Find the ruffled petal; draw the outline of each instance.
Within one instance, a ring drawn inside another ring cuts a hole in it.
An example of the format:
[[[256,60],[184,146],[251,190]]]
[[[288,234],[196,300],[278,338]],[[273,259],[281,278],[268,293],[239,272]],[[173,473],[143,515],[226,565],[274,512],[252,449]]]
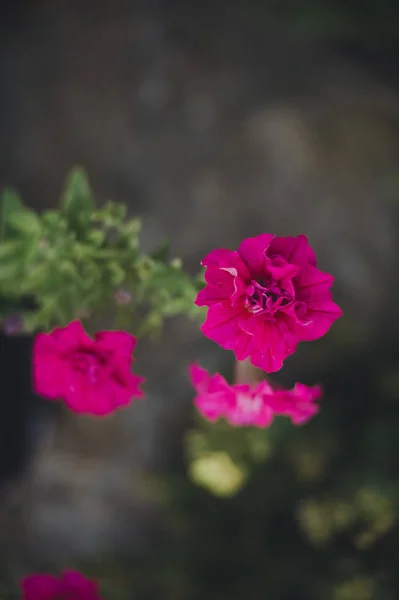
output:
[[[271,402],[272,407],[276,414],[287,416],[291,419],[292,423],[296,425],[302,425],[318,413],[320,407],[314,402],[322,397],[322,390],[320,386],[316,386],[310,387],[300,383],[297,383],[292,390],[280,390],[276,392]]]
[[[250,273],[247,267],[241,258],[237,251],[233,251],[221,248],[223,249],[216,249],[212,251],[201,261],[201,265],[207,267],[216,267],[222,270],[222,268],[234,276],[238,276],[244,279],[250,279]]]
[[[211,377],[208,371],[196,363],[193,363],[188,366],[188,371],[190,380],[195,389],[200,393],[206,393],[209,389],[209,385]]]
[[[225,270],[209,266],[205,273],[205,280],[207,284],[205,288],[200,291],[197,295],[195,302],[196,306],[209,306],[212,304],[221,302],[231,297],[235,293],[234,276]]]
[[[299,235],[296,237],[291,236],[283,237],[275,237],[271,243],[268,252],[268,256],[277,255],[284,257],[287,262],[295,264],[301,267],[303,267],[309,264],[315,266],[317,263],[316,256],[312,248],[311,248],[305,235]]]
[[[266,265],[265,260],[266,252],[275,235],[272,234],[262,234],[255,237],[245,239],[240,245],[237,252],[247,266],[252,278],[262,277],[264,274]]]
[[[269,373],[277,371],[281,369],[283,362],[287,357],[295,352],[299,340],[289,327],[289,323],[279,315],[277,319],[273,321],[264,320],[259,316],[245,322],[241,322],[240,325],[247,333],[252,335],[251,343],[249,348],[250,362],[254,365]]]
[[[197,395],[194,401],[195,405],[201,414],[207,419],[212,422],[214,422],[225,416],[234,397],[234,395],[228,390],[211,393]]]
[[[248,345],[251,340],[251,336],[244,332],[239,323],[250,317],[246,310],[242,306],[234,307],[223,304],[212,305],[208,310],[207,317],[201,328],[204,335],[216,342],[224,348],[228,350],[234,350],[236,357],[240,360],[244,360],[248,355]]]
[[[22,596],[22,600],[56,600],[60,591],[60,583],[58,579],[51,575],[34,574],[25,578],[21,582],[21,586],[23,594]]]
[[[64,327],[54,329],[48,334],[43,334],[50,336],[53,341],[62,351],[66,351],[77,346],[88,345],[92,345],[93,343],[92,339],[87,334],[84,329],[82,324],[79,320],[75,320]]]
[[[130,361],[137,343],[137,338],[127,332],[121,331],[102,331],[95,334],[95,339],[99,349],[108,351],[116,357],[122,357]]]

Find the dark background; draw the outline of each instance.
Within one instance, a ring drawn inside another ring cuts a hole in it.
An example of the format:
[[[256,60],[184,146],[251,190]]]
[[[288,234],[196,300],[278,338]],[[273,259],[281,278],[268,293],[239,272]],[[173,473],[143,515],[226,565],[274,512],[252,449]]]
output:
[[[320,268],[336,275],[335,296],[345,313],[325,339],[302,346],[275,377],[283,384],[322,382],[326,392],[319,417],[300,429],[277,423],[264,433],[205,426],[194,415],[186,365],[196,359],[209,369],[232,375],[233,359],[201,336],[196,326],[181,319],[169,323],[161,341],[140,343],[136,371],[148,376],[147,398],[112,419],[98,422],[46,410],[30,393],[29,340],[1,337],[1,478],[0,545],[6,595],[24,573],[75,566],[100,579],[106,598],[201,600],[269,599],[274,600],[396,600],[399,596],[398,554],[399,356],[397,304],[399,165],[399,4],[393,1],[203,1],[185,0],[110,1],[34,0],[0,5],[0,183],[18,186],[27,204],[38,209],[55,205],[66,173],[75,162],[85,165],[100,202],[110,197],[128,203],[130,212],[144,218],[143,245],[150,248],[167,234],[175,251],[194,274],[204,253],[217,246],[236,247],[243,237],[269,231],[282,235],[305,233],[318,253]],[[228,495],[218,496],[209,479],[201,486],[189,476],[198,457],[198,439],[211,455],[226,450],[247,479]]]

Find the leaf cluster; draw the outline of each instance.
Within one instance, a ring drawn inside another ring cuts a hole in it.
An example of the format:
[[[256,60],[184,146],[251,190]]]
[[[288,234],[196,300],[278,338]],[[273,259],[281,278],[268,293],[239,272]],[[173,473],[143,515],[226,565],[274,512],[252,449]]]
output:
[[[139,336],[159,333],[165,318],[178,315],[196,316],[201,312],[194,304],[195,295],[202,285],[202,275],[193,279],[184,271],[180,259],[168,259],[169,247],[164,241],[151,255],[141,251],[139,236],[142,222],[136,218],[127,218],[127,206],[110,201],[98,208],[86,174],[82,167],[74,167],[69,174],[63,190],[59,209],[47,210],[39,214],[24,205],[18,192],[11,188],[4,189],[0,201],[0,324],[17,312],[22,318],[23,330],[27,332],[50,329],[67,323],[76,318],[83,319],[109,312],[115,314],[117,323],[135,331]]]

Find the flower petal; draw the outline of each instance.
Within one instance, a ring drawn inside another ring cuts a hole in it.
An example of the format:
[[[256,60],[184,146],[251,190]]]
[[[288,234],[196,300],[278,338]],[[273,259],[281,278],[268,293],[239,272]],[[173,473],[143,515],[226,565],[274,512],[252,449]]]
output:
[[[65,383],[69,378],[69,367],[58,353],[58,349],[53,339],[44,333],[41,333],[36,336],[33,346],[32,364],[33,378],[33,386],[36,394],[51,399],[57,399],[62,397]]]
[[[97,582],[87,579],[77,571],[65,571],[62,576],[60,582],[61,588],[60,593],[60,597],[68,599],[85,600],[100,600]]]
[[[316,256],[312,248],[311,248],[305,235],[299,235],[296,237],[291,236],[283,237],[275,237],[271,243],[268,251],[268,255],[278,255],[283,257],[290,263],[303,267],[309,264],[315,266],[317,263]]]
[[[261,316],[253,318],[244,322],[240,322],[240,327],[244,328],[246,332],[252,336],[251,343],[249,349],[250,362],[254,365],[269,373],[277,371],[281,369],[283,362],[287,357],[295,352],[297,346],[298,340],[296,336],[289,327],[289,319],[285,319],[283,315],[278,315],[277,319],[273,321],[264,320]]]
[[[240,277],[244,279],[250,279],[250,274],[245,264],[238,253],[239,252],[221,248],[223,249],[216,249],[210,252],[201,262],[201,266],[222,268],[229,272],[234,276],[238,275]]]
[[[110,351],[114,356],[121,357],[131,360],[133,352],[137,343],[137,338],[127,332],[121,331],[102,331],[95,334],[95,340],[97,343],[99,348]]]
[[[322,397],[322,390],[320,386],[316,386],[310,387],[300,383],[297,383],[292,390],[281,390],[277,391],[271,401],[271,405],[276,414],[287,416],[290,418],[293,424],[298,425],[304,424],[318,412],[319,408],[315,401]]]
[[[198,410],[205,418],[213,422],[225,416],[229,406],[229,402],[234,401],[234,396],[228,390],[205,394],[200,394],[196,396],[194,403]]]
[[[57,346],[65,351],[78,345],[88,345],[92,344],[92,340],[85,331],[82,324],[79,320],[75,320],[67,325],[68,326],[53,329],[49,334],[43,334],[50,336]]]
[[[240,360],[244,360],[248,355],[248,348],[251,338],[239,325],[240,321],[244,322],[250,316],[242,306],[232,307],[225,304],[218,304],[209,307],[206,320],[201,327],[201,330],[205,336],[216,342],[224,348],[228,350],[234,350],[236,357]]]
[[[255,237],[245,239],[238,248],[238,254],[247,266],[252,278],[261,277],[265,271],[265,260],[266,252],[275,235],[272,234],[262,234]]]
[[[297,275],[300,270],[300,267],[282,260],[280,261],[272,260],[266,257],[265,262],[268,274],[276,281],[280,282],[285,279],[291,279]]]
[[[226,415],[226,419],[232,426],[254,426],[264,428],[270,426],[274,416],[273,410],[265,403],[263,395],[256,394],[250,386],[245,386],[249,389],[245,391],[239,391],[241,386],[235,386],[231,387],[235,392],[235,403],[228,408]]]
[[[332,301],[331,287],[334,281],[332,276],[319,270],[311,266],[309,266],[302,270],[296,279],[296,299],[302,306],[306,304],[306,314],[303,309],[301,312],[303,322],[298,330],[298,334],[303,341],[311,341],[319,338],[325,335],[328,331],[333,323],[342,315],[342,311],[338,305]]]
[[[317,287],[323,295],[325,290],[329,290],[334,282],[335,278],[331,275],[322,271],[311,265],[308,265],[300,270],[295,280],[296,287],[301,296],[301,297],[297,299],[307,301],[308,295],[314,293],[314,288]]]
[[[196,306],[206,306],[226,300],[233,295],[235,291],[234,280],[234,276],[230,273],[223,269],[217,268],[211,266],[207,268],[205,275],[205,279],[207,286],[198,293],[195,302]]]
[[[51,575],[34,574],[25,578],[21,582],[21,586],[23,593],[22,600],[54,600],[57,598],[60,591],[60,583],[58,579]]]

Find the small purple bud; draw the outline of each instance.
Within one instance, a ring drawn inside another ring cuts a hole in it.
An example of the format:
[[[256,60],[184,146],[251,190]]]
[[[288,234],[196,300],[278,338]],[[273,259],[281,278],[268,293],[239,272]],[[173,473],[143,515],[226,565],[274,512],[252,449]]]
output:
[[[8,336],[12,336],[17,335],[22,332],[23,328],[23,321],[21,313],[10,313],[4,320],[3,325],[3,329],[4,333]]]
[[[121,305],[125,305],[129,304],[132,298],[130,294],[124,290],[120,289],[115,292],[114,297],[115,300],[117,304]]]

